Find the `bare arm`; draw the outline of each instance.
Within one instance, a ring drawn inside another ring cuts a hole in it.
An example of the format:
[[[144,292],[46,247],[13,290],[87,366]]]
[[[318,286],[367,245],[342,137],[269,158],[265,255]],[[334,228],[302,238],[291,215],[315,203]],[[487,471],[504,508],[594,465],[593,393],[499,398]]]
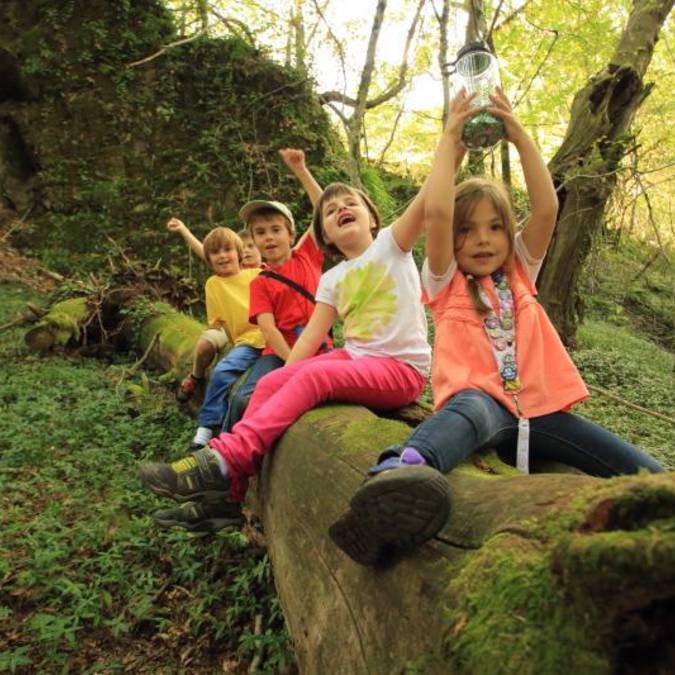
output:
[[[494,115],[501,118],[505,125],[508,139],[513,143],[519,154],[530,202],[530,218],[523,231],[522,236],[529,253],[537,259],[545,255],[555,227],[558,208],[558,200],[550,174],[535,144],[522,125],[513,114],[509,103],[502,91],[498,90],[491,98],[493,105],[489,110]]]
[[[456,168],[464,153],[461,144],[461,138],[465,120],[478,111],[470,105],[472,99],[462,91],[452,101],[446,126],[439,141],[430,173],[427,182],[427,193],[424,205],[424,220],[426,228],[426,255],[431,273],[439,276],[445,273],[454,259],[453,228],[455,181]]]
[[[405,251],[411,250],[424,227],[426,218],[426,202],[431,174],[425,181],[417,194],[400,217],[392,225],[392,233],[399,247]],[[451,161],[454,168],[452,174],[452,181],[467,151],[457,138],[452,158],[446,156],[443,161]],[[446,200],[455,198],[446,190]],[[443,148],[444,152],[449,149]],[[438,149],[436,154],[438,158]]]
[[[169,231],[176,232],[181,235],[186,244],[197,256],[205,261],[205,257],[202,243],[198,238],[194,236],[188,227],[181,221],[174,217],[167,222],[166,226]]]
[[[335,308],[322,302],[318,302],[307,325],[293,347],[290,354],[286,360],[286,366],[307,358],[315,354],[326,337],[337,315]]]
[[[279,358],[286,361],[291,350],[283,335],[277,328],[273,313],[262,313],[257,316],[257,323],[265,339],[267,346],[269,346]]]
[[[305,190],[313,206],[315,206],[321,196],[323,190],[305,164],[305,155],[304,151],[299,149],[286,148],[279,150],[279,154],[286,165],[299,181]]]
[[[303,150],[289,148],[279,149],[279,154],[284,162],[301,184],[305,190],[313,207],[314,207],[320,198],[323,190],[305,164],[305,154]],[[308,235],[314,237],[313,228],[310,226],[297,242],[294,248],[300,248]]]

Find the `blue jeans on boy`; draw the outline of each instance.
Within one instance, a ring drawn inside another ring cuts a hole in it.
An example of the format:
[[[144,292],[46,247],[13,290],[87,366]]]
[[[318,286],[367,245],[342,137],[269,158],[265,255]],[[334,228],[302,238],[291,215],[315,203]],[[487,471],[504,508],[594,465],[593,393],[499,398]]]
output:
[[[231,386],[241,374],[258,361],[261,355],[262,349],[252,347],[248,345],[239,345],[232,348],[225,357],[218,362],[212,371],[202,405],[198,415],[198,422],[200,427],[217,427],[221,425],[226,415],[228,407],[227,395]]]
[[[398,455],[404,447],[412,447],[419,451],[430,465],[445,474],[476,450],[489,447],[515,454],[518,430],[518,419],[494,399],[480,390],[467,389],[459,392],[448,401],[442,409],[418,426],[404,444],[387,449],[379,460]],[[530,457],[558,461],[581,470],[588,474],[603,477],[636,473],[642,468],[654,473],[665,471],[660,464],[642,451],[594,423],[570,413],[558,412],[530,419]]]
[[[257,383],[263,376],[272,371],[283,366],[285,362],[280,358],[274,354],[268,354],[260,357],[253,366],[245,380],[239,387],[233,396],[224,418],[222,429],[226,432],[231,432],[233,426],[240,421],[244,414],[246,408]]]

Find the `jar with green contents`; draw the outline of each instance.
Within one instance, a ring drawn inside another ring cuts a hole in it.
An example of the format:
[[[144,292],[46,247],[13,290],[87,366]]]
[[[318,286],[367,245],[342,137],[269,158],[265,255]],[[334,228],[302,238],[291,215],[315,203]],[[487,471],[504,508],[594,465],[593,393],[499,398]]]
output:
[[[477,94],[472,103],[478,107],[486,107],[491,105],[489,94],[494,93],[496,87],[500,86],[499,69],[497,59],[484,42],[480,41],[467,42],[458,53],[455,63],[455,77],[457,90],[464,87],[468,94]],[[505,128],[503,122],[486,111],[482,111],[466,121],[464,125],[463,142],[468,149],[481,149],[490,148],[505,137]]]

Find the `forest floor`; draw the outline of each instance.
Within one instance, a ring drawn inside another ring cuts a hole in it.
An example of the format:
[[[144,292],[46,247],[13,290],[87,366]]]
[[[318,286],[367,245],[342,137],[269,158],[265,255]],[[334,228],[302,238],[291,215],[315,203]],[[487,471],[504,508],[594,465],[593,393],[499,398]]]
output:
[[[105,361],[64,354],[30,356],[23,345],[24,328],[11,326],[0,334],[0,672],[165,673],[245,673],[255,661],[256,672],[296,672],[293,655],[283,622],[262,537],[255,525],[206,536],[153,529],[148,514],[161,505],[158,499],[142,489],[136,472],[143,460],[181,457],[189,442],[193,425],[177,408],[172,394],[152,373],[130,372],[131,357],[113,354]],[[587,382],[620,398],[669,417],[675,417],[674,354],[641,331],[625,315],[607,316],[601,302],[595,316],[580,327],[579,348],[573,355]],[[598,393],[576,410],[644,448],[670,469],[675,469],[675,425]],[[0,250],[0,301],[0,327],[22,313],[27,301],[40,303],[47,283],[39,272]]]
[[[253,525],[208,536],[154,529],[148,515],[165,504],[142,488],[137,476],[139,462],[185,455],[194,423],[178,410],[172,392],[144,373],[128,379],[128,362],[123,358],[105,362],[70,355],[32,356],[22,347],[25,328],[11,327],[0,332],[0,672],[155,673],[247,673],[255,660],[257,672],[296,672],[293,653],[286,633],[261,535]],[[0,326],[22,313],[27,301],[40,302],[39,292],[17,281],[0,281]]]

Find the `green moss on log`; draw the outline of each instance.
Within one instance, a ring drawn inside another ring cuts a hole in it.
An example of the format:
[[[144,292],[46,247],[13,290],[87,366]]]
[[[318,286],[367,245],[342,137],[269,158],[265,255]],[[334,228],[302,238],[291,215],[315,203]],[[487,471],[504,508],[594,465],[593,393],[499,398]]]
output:
[[[82,336],[82,325],[89,317],[90,311],[87,297],[77,297],[65,300],[55,304],[51,309],[25,336],[25,342],[31,351],[38,352],[46,351],[56,346],[65,346],[70,343],[78,343]]]
[[[675,492],[671,476],[655,475],[636,478],[621,477],[585,488],[565,510],[524,521],[519,528],[500,532],[487,539],[476,553],[462,560],[453,570],[446,601],[449,630],[445,641],[451,665],[459,673],[494,672],[555,673],[581,672],[588,673],[610,673],[614,670],[617,646],[613,643],[621,617],[669,599],[675,586]]]

